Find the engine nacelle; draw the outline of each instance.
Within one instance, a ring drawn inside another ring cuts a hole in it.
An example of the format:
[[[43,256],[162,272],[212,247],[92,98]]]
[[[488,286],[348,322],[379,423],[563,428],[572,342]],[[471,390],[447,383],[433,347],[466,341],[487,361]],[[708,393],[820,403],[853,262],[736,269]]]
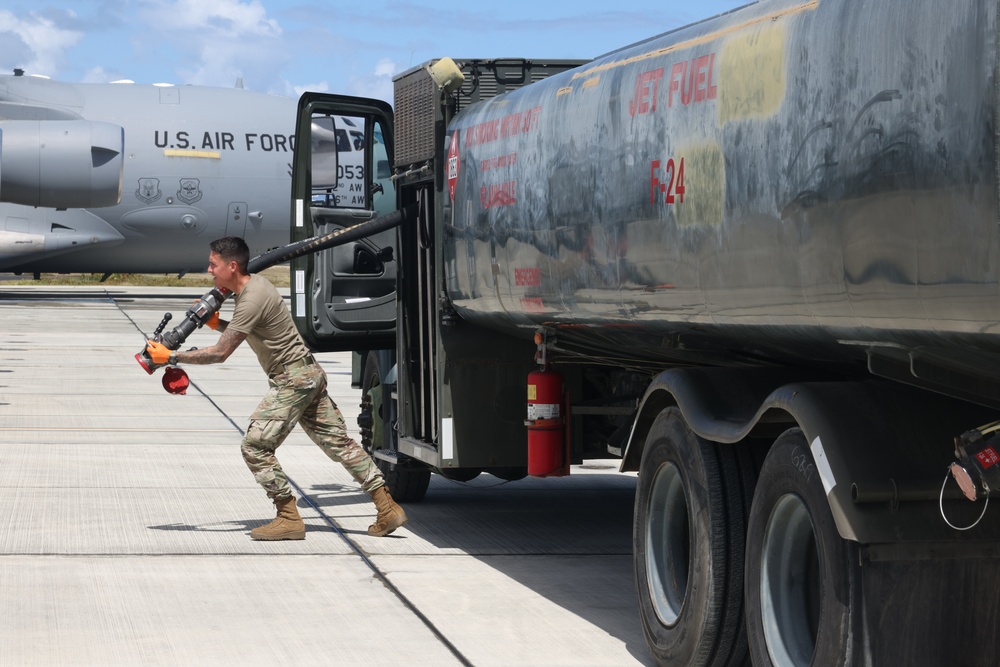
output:
[[[58,121],[11,120],[0,122],[0,201],[24,205],[57,208],[81,208],[111,206],[120,203],[122,189],[124,129],[116,124],[81,120]]]

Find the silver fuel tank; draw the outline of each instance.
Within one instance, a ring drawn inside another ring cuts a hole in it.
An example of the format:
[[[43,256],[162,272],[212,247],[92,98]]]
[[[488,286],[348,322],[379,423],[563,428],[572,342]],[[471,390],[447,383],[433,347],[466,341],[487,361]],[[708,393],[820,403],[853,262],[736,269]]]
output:
[[[672,346],[674,359],[685,358],[678,335],[711,339],[719,361],[864,358],[861,349],[879,347],[969,355],[972,363],[999,361],[997,134],[997,0],[819,0],[809,1],[763,1],[608,54],[591,63],[466,108],[447,127],[446,195],[450,204],[443,226],[449,297],[460,317],[505,330],[531,331],[544,324],[603,341],[609,332],[642,334],[618,339],[639,355]]]

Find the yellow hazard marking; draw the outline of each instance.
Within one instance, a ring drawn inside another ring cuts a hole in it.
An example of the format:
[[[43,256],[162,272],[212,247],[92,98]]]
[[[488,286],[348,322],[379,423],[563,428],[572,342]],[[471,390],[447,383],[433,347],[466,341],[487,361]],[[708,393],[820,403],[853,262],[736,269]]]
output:
[[[572,78],[589,77],[596,73],[669,54],[676,51],[690,48],[711,42],[745,29],[774,22],[782,18],[818,8],[821,0],[812,0],[803,4],[751,19],[742,23],[725,27],[710,33],[621,60],[606,63],[575,73]]]
[[[537,400],[537,386],[529,384],[528,387],[528,400]]]
[[[164,149],[164,157],[189,157],[196,158],[221,159],[221,152],[217,151],[187,150],[169,149]]]
[[[699,143],[680,147],[676,155],[683,155],[685,160],[684,173],[685,201],[674,206],[675,218],[679,227],[711,226],[720,226],[723,220],[725,189],[725,166],[721,146],[717,143]]]
[[[735,36],[726,42],[721,52],[717,104],[719,125],[735,119],[770,116],[778,111],[784,99],[786,91],[786,71],[785,52],[786,30],[784,25],[775,24],[768,26],[759,26],[758,30]]]

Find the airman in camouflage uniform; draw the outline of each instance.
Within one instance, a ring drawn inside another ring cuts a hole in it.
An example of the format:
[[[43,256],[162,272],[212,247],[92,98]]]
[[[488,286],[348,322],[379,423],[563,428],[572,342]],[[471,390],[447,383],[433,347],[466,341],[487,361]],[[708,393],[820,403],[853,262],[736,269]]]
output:
[[[330,458],[343,464],[352,476],[373,499],[377,510],[376,520],[368,529],[369,535],[382,536],[390,533],[407,521],[406,513],[391,499],[381,473],[369,455],[347,434],[342,414],[327,393],[327,379],[324,371],[315,361],[295,327],[284,301],[270,282],[262,276],[248,274],[249,249],[240,237],[227,237],[211,242],[208,268],[217,287],[235,293],[233,319],[225,323],[216,312],[206,325],[221,332],[220,341],[208,348],[174,353],[155,341],[148,341],[147,352],[157,365],[183,363],[205,364],[223,362],[246,339],[269,378],[269,390],[253,414],[241,447],[244,459],[256,479],[277,507],[277,517],[269,524],[251,530],[251,538],[264,540],[305,539],[305,526],[297,511],[289,482],[274,453],[298,422],[309,436]]]
[[[385,484],[383,476],[369,455],[347,434],[342,414],[326,393],[327,380],[324,371],[314,364],[293,369],[269,379],[269,390],[253,414],[242,444],[243,457],[258,483],[264,488],[271,499],[291,496],[291,489],[284,473],[275,456],[275,451],[297,421],[312,440],[332,459],[341,463],[368,494]]]

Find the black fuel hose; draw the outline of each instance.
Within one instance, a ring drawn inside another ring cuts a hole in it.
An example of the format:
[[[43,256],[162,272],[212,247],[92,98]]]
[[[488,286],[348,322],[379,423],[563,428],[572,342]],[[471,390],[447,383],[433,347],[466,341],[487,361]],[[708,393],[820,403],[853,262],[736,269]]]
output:
[[[275,265],[286,262],[292,259],[340,245],[396,227],[416,216],[417,206],[413,204],[392,213],[320,236],[302,240],[270,251],[251,259],[248,264],[249,273],[256,273]],[[172,316],[167,312],[151,339],[164,345],[171,350],[178,350],[193,331],[200,327],[217,312],[230,293],[227,289],[222,291],[213,288],[189,309],[180,325],[165,333],[160,333]],[[145,347],[134,357],[147,374],[152,374],[156,368]]]
[[[396,227],[416,216],[417,204],[412,204],[389,214],[332,232],[323,236],[306,239],[266,252],[251,259],[248,265],[249,273],[257,273],[272,266],[286,262],[296,258],[360,239]]]

